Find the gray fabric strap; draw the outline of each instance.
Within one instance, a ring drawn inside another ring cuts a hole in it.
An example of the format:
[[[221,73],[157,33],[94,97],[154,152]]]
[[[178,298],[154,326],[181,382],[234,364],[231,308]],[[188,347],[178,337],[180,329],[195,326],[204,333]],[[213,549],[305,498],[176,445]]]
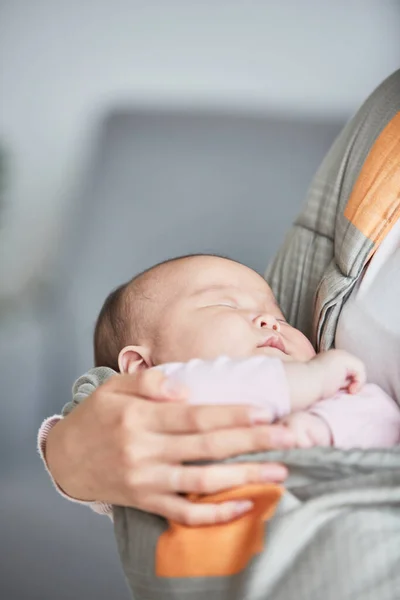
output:
[[[133,596],[137,600],[244,600],[287,600],[293,598],[301,600],[374,600],[378,599],[397,600],[400,582],[400,450],[364,452],[359,451],[345,452],[334,449],[314,449],[310,451],[298,450],[284,453],[267,453],[254,456],[252,460],[280,460],[289,466],[291,474],[287,483],[287,491],[274,518],[265,527],[264,551],[253,558],[245,570],[231,577],[163,578],[155,576],[156,541],[168,526],[163,519],[134,509],[114,507],[114,527],[120,555]]]
[[[300,329],[312,340],[318,349],[327,349],[332,346],[337,322],[343,302],[361,273],[372,247],[372,242],[355,229],[344,216],[343,212],[369,151],[383,129],[400,110],[400,70],[394,73],[378,87],[349,122],[336,140],[317,172],[311,184],[304,208],[285,240],[284,244],[265,274],[290,324]]]

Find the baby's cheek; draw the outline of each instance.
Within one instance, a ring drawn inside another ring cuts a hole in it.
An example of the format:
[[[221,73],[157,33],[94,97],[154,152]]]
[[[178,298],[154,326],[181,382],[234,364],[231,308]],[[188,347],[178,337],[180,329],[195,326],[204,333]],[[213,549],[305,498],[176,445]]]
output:
[[[240,357],[252,354],[256,346],[257,341],[254,333],[249,331],[249,327],[241,320],[232,318],[230,319],[227,318],[218,323],[213,329],[212,336],[214,348],[218,350],[219,355],[224,354],[233,357]]]
[[[312,359],[316,354],[314,349],[310,341],[299,331],[291,327],[282,333],[288,350],[293,360],[298,361],[307,361]]]
[[[199,358],[207,358],[211,359],[223,355],[234,356],[237,345],[232,337],[231,332],[221,331],[221,328],[217,327],[212,330],[208,331],[206,335],[202,335],[200,339],[198,339],[196,345]]]
[[[314,349],[312,345],[309,341],[308,339],[303,336],[300,337],[302,338],[298,340],[299,361],[300,360],[302,360],[307,361],[312,359],[316,354]]]
[[[248,342],[246,338],[246,333],[243,327],[232,319],[224,319],[222,318],[209,324],[196,334],[193,346],[193,350],[197,352],[197,357],[208,359],[212,359],[222,355],[234,357],[240,357],[244,355]]]

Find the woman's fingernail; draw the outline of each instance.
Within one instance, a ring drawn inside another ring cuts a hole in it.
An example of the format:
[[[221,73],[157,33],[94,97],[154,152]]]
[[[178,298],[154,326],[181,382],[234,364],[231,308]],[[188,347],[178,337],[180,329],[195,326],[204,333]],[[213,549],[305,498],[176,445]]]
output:
[[[295,442],[294,436],[291,431],[286,428],[280,428],[276,427],[271,429],[269,439],[270,445],[272,449],[277,448],[289,448],[294,446]]]
[[[242,501],[239,501],[235,503],[235,514],[238,515],[244,514],[253,508],[253,502],[249,501],[250,500],[246,500]]]
[[[254,408],[250,413],[250,418],[252,425],[271,423],[272,421],[272,417],[271,412],[265,409],[258,408]]]
[[[265,464],[261,469],[261,481],[268,482],[272,482],[281,481],[285,480],[288,474],[286,467],[279,465],[271,465]]]

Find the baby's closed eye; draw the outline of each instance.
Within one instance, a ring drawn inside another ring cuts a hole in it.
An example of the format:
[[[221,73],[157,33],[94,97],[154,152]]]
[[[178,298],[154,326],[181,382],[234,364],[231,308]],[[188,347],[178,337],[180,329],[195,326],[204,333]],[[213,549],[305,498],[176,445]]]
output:
[[[232,302],[227,301],[225,302],[220,302],[216,305],[221,306],[228,307],[233,309],[237,309],[238,307],[238,305]]]

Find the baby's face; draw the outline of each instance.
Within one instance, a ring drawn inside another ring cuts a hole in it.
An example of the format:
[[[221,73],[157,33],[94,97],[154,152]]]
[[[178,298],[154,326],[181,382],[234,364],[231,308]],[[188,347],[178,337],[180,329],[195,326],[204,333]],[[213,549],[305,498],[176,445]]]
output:
[[[285,320],[266,281],[258,274],[245,266],[226,259],[207,256],[185,258],[170,265],[170,271],[165,278],[163,298],[157,318],[156,328],[151,345],[151,361],[153,365],[169,362],[187,361],[194,358],[213,359],[222,355],[233,357],[247,357],[259,355],[276,356],[283,360],[307,361],[315,355],[312,345],[301,332],[291,327]]]

